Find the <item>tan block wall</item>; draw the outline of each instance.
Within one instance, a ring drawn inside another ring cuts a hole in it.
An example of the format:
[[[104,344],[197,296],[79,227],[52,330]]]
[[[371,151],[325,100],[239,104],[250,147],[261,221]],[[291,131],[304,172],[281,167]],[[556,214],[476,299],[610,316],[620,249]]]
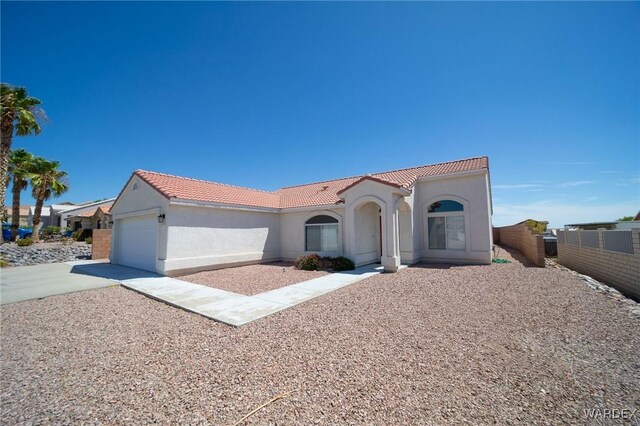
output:
[[[112,233],[112,229],[94,229],[92,232],[92,259],[104,259],[109,258],[111,247]]]
[[[638,229],[632,230],[633,254],[620,253],[599,249],[567,244],[558,237],[558,263],[578,272],[592,277],[628,295],[640,300],[640,237]]]
[[[542,235],[535,234],[523,223],[504,227],[494,228],[494,241],[499,243],[519,250],[523,255],[537,266],[541,267],[545,267],[545,258],[544,243]]]

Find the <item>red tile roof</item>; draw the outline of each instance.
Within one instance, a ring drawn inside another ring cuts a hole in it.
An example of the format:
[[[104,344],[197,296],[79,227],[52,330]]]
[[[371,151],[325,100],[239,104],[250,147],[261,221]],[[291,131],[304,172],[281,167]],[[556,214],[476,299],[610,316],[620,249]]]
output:
[[[167,198],[174,198],[195,201],[240,205],[258,207],[279,208],[279,197],[276,193],[206,181],[141,170],[138,170],[134,173]]]
[[[247,206],[273,208],[287,208],[326,205],[337,204],[340,200],[339,193],[363,179],[369,179],[381,182],[389,185],[409,189],[414,185],[418,178],[432,176],[437,176],[461,172],[488,169],[488,157],[477,157],[468,159],[391,171],[376,173],[283,188],[275,192],[270,192],[218,183],[141,170],[134,173],[167,198]]]
[[[99,206],[98,208],[77,214],[75,217],[83,217],[87,218],[92,217],[100,210],[104,213],[102,214],[108,214],[110,211],[112,205],[110,203],[109,205]]]

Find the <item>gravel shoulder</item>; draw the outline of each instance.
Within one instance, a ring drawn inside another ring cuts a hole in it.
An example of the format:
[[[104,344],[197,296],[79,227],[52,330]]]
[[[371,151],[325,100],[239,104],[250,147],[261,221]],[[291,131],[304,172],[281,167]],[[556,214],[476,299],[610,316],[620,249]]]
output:
[[[245,295],[250,296],[327,275],[327,272],[319,271],[309,271],[297,270],[291,262],[273,262],[275,263],[252,265],[201,272],[177,277],[177,279]]]
[[[392,274],[382,274],[236,329],[172,307],[120,287],[78,293],[1,307],[0,364],[1,423],[98,423],[107,424],[176,423],[232,425],[250,411],[280,394],[287,394],[250,417],[245,424],[489,424],[589,424],[583,410],[637,408],[640,404],[640,322],[621,302],[593,290],[569,272],[553,268],[528,268],[518,262],[483,266],[420,265]]]

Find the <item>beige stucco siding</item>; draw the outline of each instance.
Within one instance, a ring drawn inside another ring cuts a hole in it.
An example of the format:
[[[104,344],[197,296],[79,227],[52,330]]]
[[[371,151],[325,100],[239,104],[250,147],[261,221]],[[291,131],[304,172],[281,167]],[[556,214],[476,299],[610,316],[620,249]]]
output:
[[[165,272],[176,270],[192,270],[226,265],[278,260],[280,256],[280,218],[276,212],[255,211],[217,207],[170,205],[167,211],[165,223],[167,230],[167,252],[162,264]]]
[[[294,260],[298,257],[306,254],[305,249],[305,224],[307,220],[316,215],[328,215],[338,219],[338,251],[334,252],[318,253],[322,255],[335,256],[343,254],[344,248],[344,234],[343,230],[344,222],[344,208],[323,209],[319,208],[317,209],[306,209],[302,211],[281,211],[280,216],[280,250],[282,260]]]
[[[467,175],[447,178],[429,179],[420,180],[416,185],[414,190],[415,204],[414,209],[415,231],[416,239],[415,244],[422,254],[422,261],[452,261],[490,263],[491,259],[492,238],[491,231],[491,216],[488,192],[488,175],[484,173],[474,173]],[[448,199],[460,202],[465,206],[465,218],[466,250],[430,250],[428,244],[427,215],[429,205],[433,202]]]

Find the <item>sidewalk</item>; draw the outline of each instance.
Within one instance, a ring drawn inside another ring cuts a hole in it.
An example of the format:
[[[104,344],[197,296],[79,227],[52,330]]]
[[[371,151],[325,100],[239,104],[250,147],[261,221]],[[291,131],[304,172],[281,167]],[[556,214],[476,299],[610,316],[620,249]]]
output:
[[[128,288],[169,304],[233,326],[240,326],[352,284],[382,272],[382,267],[378,265],[365,266],[351,271],[336,273],[252,296],[247,296],[163,276],[135,269],[106,263],[74,262],[74,270],[81,273],[115,280]]]

